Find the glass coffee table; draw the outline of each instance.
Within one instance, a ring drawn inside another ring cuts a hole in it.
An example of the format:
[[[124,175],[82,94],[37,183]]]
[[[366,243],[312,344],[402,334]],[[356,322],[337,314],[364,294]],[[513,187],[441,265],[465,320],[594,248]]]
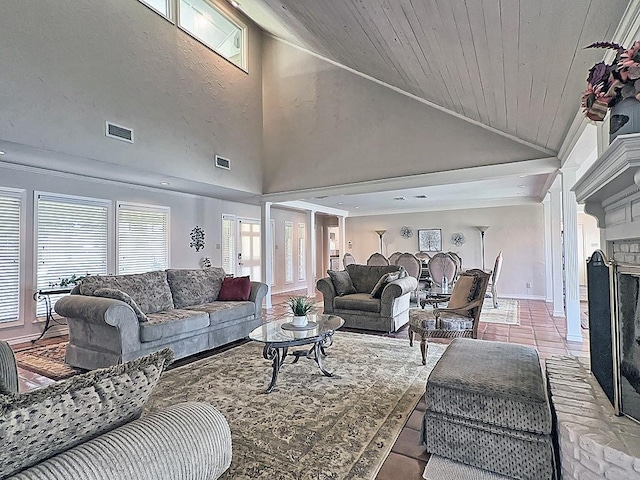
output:
[[[293,364],[297,363],[301,356],[315,361],[322,373],[330,378],[333,374],[325,370],[322,364],[322,357],[326,355],[325,348],[332,345],[334,332],[343,326],[344,320],[340,317],[334,315],[314,314],[308,316],[309,322],[308,328],[293,328],[291,324],[292,317],[267,323],[253,330],[249,335],[250,339],[257,342],[264,343],[263,358],[272,361],[273,368],[271,382],[264,393],[270,393],[275,386],[279,372],[287,356],[294,356]],[[289,352],[290,347],[301,347],[310,344],[310,348],[300,349]]]

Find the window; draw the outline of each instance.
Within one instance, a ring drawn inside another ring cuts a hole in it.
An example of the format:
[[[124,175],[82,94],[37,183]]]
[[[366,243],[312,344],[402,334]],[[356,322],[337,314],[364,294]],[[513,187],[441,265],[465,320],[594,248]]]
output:
[[[236,255],[236,216],[223,214],[222,219],[222,267],[226,274],[235,275]]]
[[[17,321],[19,317],[20,293],[20,237],[22,193],[5,190],[0,190],[0,324]]]
[[[197,39],[240,68],[246,70],[245,37],[247,28],[232,20],[224,13],[206,0],[179,0],[178,25]]]
[[[120,203],[118,204],[117,227],[118,273],[123,274],[141,273],[149,271],[168,269],[169,263],[169,209],[165,207],[159,207]]]
[[[304,281],[306,277],[306,237],[306,228],[304,223],[299,223],[298,226],[298,280]]]
[[[62,278],[68,278],[73,275],[82,276],[88,274],[107,274],[108,246],[107,238],[108,232],[108,211],[110,202],[101,200],[41,193],[37,195],[37,274],[36,289],[47,289],[58,284]],[[45,305],[40,301],[37,308],[37,316],[46,314]],[[53,304],[61,296],[52,296],[51,300]]]
[[[289,221],[285,221],[284,241],[285,251],[285,283],[293,283],[293,223]]]
[[[139,0],[144,4],[145,4],[165,17],[170,19],[170,12],[169,7],[168,0]]]

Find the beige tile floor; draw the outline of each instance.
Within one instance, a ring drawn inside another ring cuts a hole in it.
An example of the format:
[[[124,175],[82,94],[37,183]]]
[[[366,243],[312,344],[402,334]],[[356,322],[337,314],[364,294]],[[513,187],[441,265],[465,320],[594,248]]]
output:
[[[519,318],[521,324],[516,326],[486,323],[481,323],[479,327],[479,339],[493,340],[532,346],[538,350],[542,359],[559,354],[564,355],[589,356],[588,330],[582,330],[584,338],[583,343],[572,343],[565,340],[566,327],[564,319],[551,316],[550,306],[542,301],[532,300],[520,300]],[[418,442],[422,413],[425,408],[424,399],[416,407],[399,436],[376,478],[378,480],[419,480],[430,456]],[[26,391],[52,383],[51,379],[19,368],[20,391]],[[284,302],[292,295],[306,294],[302,291],[273,296],[273,307],[265,311],[265,320],[269,321],[287,315],[287,308]],[[217,349],[212,352],[207,352],[181,360],[179,363],[187,363],[217,353],[222,349]],[[406,326],[390,336],[409,339]],[[66,337],[57,337],[37,342],[42,344],[64,340]],[[414,349],[419,347],[414,343]]]

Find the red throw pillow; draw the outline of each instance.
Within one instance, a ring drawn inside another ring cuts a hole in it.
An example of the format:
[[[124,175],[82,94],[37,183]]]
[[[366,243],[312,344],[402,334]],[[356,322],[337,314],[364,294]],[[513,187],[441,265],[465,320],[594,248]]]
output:
[[[222,301],[247,301],[249,298],[251,290],[251,284],[249,275],[242,277],[225,277],[219,294],[217,300]]]

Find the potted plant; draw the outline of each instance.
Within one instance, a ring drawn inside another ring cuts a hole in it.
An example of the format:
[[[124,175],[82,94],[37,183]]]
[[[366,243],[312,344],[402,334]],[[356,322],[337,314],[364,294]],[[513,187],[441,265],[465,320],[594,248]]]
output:
[[[603,61],[595,64],[589,71],[587,82],[587,88],[583,93],[581,102],[585,116],[594,121],[603,121],[609,109],[613,109],[610,126],[610,133],[615,134],[619,129],[630,121],[629,115],[617,115],[616,110],[621,110],[623,103],[632,104],[634,109],[640,99],[640,41],[636,41],[628,50],[616,43],[606,42],[596,42],[585,48],[599,48],[615,50],[616,54],[612,62],[608,64]],[[617,104],[619,108],[614,109]],[[629,113],[626,109],[624,113]]]
[[[297,296],[295,297],[291,297],[287,300],[287,304],[289,307],[293,315],[293,320],[292,322],[294,326],[305,326],[308,322],[307,315],[315,310],[314,304],[311,300],[304,296]]]

